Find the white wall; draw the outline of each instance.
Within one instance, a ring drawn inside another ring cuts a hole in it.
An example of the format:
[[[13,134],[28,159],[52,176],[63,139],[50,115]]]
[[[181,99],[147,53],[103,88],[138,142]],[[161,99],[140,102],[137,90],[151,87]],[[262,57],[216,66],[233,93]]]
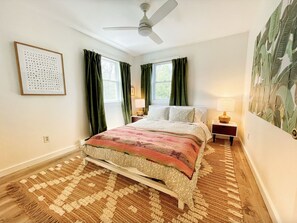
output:
[[[289,134],[247,111],[248,109],[248,98],[250,86],[254,47],[256,37],[265,25],[272,13],[279,3],[279,0],[263,0],[253,28],[250,33],[249,37],[246,72],[245,82],[244,111],[243,121],[245,134],[243,138],[245,148],[259,185],[272,217],[275,222],[297,222],[297,141],[292,138]]]
[[[84,64],[83,49],[94,49],[103,55],[110,56],[116,59],[132,64],[133,58],[125,53],[86,36],[59,23],[40,15],[26,7],[25,1],[19,1],[11,0],[9,1],[1,1],[0,14],[0,66],[1,70],[0,91],[0,175],[18,169],[18,165],[24,166],[24,162],[34,159],[57,153],[62,149],[69,148],[74,148],[79,139],[86,138],[89,134],[85,100]],[[67,94],[66,96],[21,96],[13,41],[18,41],[56,51],[62,53],[64,58],[64,66]],[[124,124],[120,104],[106,104],[106,108],[107,124],[109,128]],[[50,136],[50,143],[44,144],[42,136]]]
[[[161,51],[154,53],[146,54],[135,58],[132,80],[133,85],[136,87],[136,95],[140,98],[140,76],[141,72],[140,67],[141,64],[152,63],[180,57],[188,57],[188,100],[190,105],[203,105],[209,108],[209,114],[208,119],[210,124],[212,119],[216,119],[221,113],[216,110],[217,98],[222,97],[234,97],[236,100],[236,111],[229,114],[231,115],[232,120],[237,122],[240,126],[241,118],[242,98],[243,94],[245,69],[246,63],[246,53],[248,37],[248,33],[241,33],[243,34],[234,35],[223,38],[213,40],[171,49]]]

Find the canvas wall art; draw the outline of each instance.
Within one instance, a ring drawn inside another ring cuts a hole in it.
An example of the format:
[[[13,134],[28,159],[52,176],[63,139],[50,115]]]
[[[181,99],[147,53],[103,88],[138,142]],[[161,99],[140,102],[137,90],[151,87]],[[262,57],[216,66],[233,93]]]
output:
[[[257,37],[255,45],[249,103],[249,111],[289,133],[292,134],[297,127],[297,0],[287,0],[281,2],[269,19],[264,28]]]

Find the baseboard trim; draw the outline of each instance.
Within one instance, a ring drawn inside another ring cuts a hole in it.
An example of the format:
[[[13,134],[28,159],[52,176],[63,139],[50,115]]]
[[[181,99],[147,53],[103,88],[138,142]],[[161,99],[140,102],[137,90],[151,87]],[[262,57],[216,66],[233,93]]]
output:
[[[262,180],[248,151],[242,141],[240,137],[239,140],[239,141],[243,149],[244,153],[245,154],[249,165],[251,169],[257,184],[259,189],[267,208],[269,213],[271,217],[273,222],[277,223],[281,223],[282,222],[279,214],[274,205],[266,188]]]
[[[3,169],[0,170],[0,177],[3,177],[16,172],[23,169],[40,163],[51,159],[57,158],[71,152],[73,152],[79,149],[79,146],[77,145],[73,145],[68,147],[49,153],[24,162],[11,166],[7,168]]]

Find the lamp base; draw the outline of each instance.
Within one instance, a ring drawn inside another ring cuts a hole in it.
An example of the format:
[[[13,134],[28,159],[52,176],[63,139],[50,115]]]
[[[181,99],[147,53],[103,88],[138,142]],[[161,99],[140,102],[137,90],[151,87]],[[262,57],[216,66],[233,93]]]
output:
[[[223,123],[229,123],[231,119],[230,117],[226,115],[226,112],[224,112],[223,115],[222,115],[218,117],[220,122]]]
[[[143,116],[144,114],[144,113],[143,109],[140,109],[136,112],[137,116]]]

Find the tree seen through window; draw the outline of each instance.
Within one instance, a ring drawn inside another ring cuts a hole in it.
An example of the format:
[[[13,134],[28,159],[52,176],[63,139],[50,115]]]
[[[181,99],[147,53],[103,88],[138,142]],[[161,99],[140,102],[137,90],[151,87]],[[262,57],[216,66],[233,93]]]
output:
[[[172,69],[172,63],[170,62],[165,62],[167,63],[154,64],[152,90],[153,101],[168,101],[170,97],[171,89]]]

